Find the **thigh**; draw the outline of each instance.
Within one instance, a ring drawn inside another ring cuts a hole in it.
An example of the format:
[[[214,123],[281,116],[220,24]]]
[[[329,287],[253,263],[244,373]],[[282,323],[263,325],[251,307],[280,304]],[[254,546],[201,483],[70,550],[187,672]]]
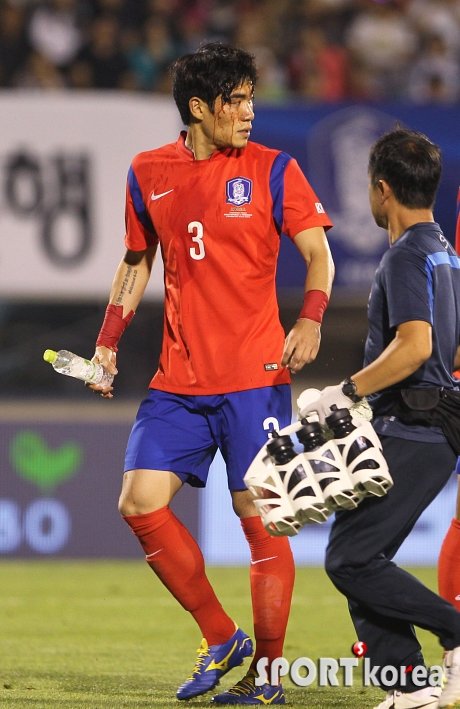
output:
[[[207,417],[195,402],[195,397],[181,396],[151,389],[148,395],[141,404],[129,438],[125,458],[124,471],[140,470],[168,471],[174,473],[182,481],[198,487],[205,487],[210,464],[217,450],[217,446],[210,429]]]
[[[223,405],[219,411],[217,416],[211,423],[227,467],[228,484],[230,491],[246,490],[243,478],[250,464],[257,453],[267,440],[271,430],[285,427],[291,423],[292,415],[292,409],[291,390],[289,385],[281,385],[272,387],[266,387],[227,394]]]
[[[391,437],[382,437],[383,450],[395,485],[383,498],[366,498],[355,511],[338,513],[332,527],[327,552],[328,564],[352,565],[363,565],[378,557],[391,559],[399,548],[422,513],[448,481],[455,462],[455,455],[448,444],[424,443]]]

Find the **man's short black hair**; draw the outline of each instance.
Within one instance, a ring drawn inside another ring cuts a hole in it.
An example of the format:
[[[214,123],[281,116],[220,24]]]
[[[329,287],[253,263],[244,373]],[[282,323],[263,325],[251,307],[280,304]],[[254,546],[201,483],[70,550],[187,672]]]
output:
[[[257,78],[254,56],[246,51],[217,42],[203,44],[195,53],[182,56],[175,61],[171,68],[171,73],[173,84],[173,95],[182,120],[185,125],[189,125],[191,120],[189,101],[194,96],[203,99],[213,112],[216,98],[221,95],[224,102],[228,102],[232,91],[239,86],[247,81],[255,86]]]
[[[398,128],[382,136],[371,148],[368,168],[371,182],[374,186],[382,179],[390,185],[396,198],[400,204],[412,209],[433,207],[441,175],[441,149],[422,133],[404,128]]]

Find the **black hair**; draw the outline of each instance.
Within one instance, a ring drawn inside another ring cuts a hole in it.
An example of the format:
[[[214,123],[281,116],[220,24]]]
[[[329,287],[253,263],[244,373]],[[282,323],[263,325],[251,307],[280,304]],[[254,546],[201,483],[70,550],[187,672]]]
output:
[[[247,81],[255,86],[257,75],[254,56],[246,51],[217,42],[203,44],[195,53],[182,56],[175,61],[171,68],[171,73],[173,85],[173,96],[184,124],[189,126],[191,119],[189,104],[190,99],[195,96],[205,101],[209,108],[213,112],[216,98],[221,95],[224,103],[229,102],[231,93],[234,89]]]
[[[441,149],[422,133],[398,127],[397,129],[382,136],[371,148],[368,167],[371,183],[375,186],[381,178],[385,180],[390,186],[399,203],[409,208],[416,209],[433,207],[441,175]]]

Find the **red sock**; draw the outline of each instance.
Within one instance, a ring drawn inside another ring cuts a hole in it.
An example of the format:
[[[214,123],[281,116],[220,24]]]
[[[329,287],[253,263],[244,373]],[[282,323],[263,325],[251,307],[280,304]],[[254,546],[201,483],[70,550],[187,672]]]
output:
[[[256,647],[251,667],[255,668],[259,658],[268,657],[269,662],[283,655],[283,646],[290,609],[295,572],[293,557],[288,539],[284,537],[271,537],[265,529],[259,516],[255,516],[240,520],[251,551],[250,577]]]
[[[438,584],[439,594],[458,609],[460,611],[460,520],[453,518],[442,544],[438,562]]]
[[[148,564],[170,592],[179,602],[194,617],[209,645],[220,644],[227,641],[235,631],[235,624],[222,608],[206,576],[203,556],[195,540],[187,529],[172,512],[168,506],[150,513],[123,517],[138,539],[145,553]]]

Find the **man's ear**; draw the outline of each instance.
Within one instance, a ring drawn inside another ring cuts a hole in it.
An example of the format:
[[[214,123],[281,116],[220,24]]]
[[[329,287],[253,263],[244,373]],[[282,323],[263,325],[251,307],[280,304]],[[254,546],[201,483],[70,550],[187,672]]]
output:
[[[204,116],[204,107],[206,104],[200,98],[196,97],[192,97],[189,101],[189,107],[190,113],[193,119],[197,121],[202,121]]]
[[[380,194],[383,203],[387,198],[393,194],[393,192],[390,186],[385,180],[381,179],[379,179],[377,183],[377,188]]]

